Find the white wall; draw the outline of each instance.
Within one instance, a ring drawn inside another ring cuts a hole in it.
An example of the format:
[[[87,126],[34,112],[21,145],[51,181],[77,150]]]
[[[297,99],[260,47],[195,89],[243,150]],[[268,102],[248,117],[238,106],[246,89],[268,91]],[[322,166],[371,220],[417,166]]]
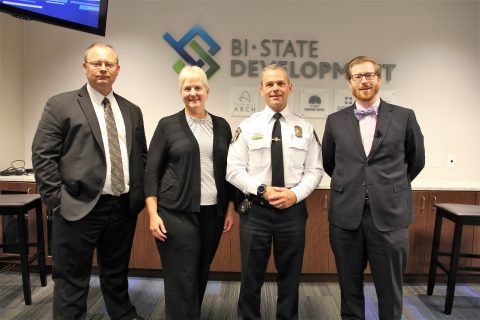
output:
[[[174,51],[162,38],[167,31],[177,40],[196,23],[201,24],[223,49],[214,58],[222,67],[210,80],[211,92],[207,107],[210,112],[225,117],[234,129],[243,118],[230,116],[230,87],[235,86],[258,85],[258,79],[230,77],[230,42],[232,38],[247,38],[255,42],[265,38],[293,40],[303,39],[319,41],[319,61],[334,62],[346,62],[355,55],[366,54],[376,57],[378,61],[397,64],[391,82],[382,84],[384,89],[396,90],[398,104],[414,109],[425,136],[427,152],[427,167],[418,178],[428,180],[480,180],[480,151],[477,140],[480,135],[479,84],[480,50],[479,1],[265,1],[124,1],[110,1],[106,40],[115,46],[120,56],[121,72],[115,87],[115,91],[142,106],[149,141],[159,118],[181,109],[177,85],[177,76],[170,66],[179,58]],[[29,162],[31,141],[45,101],[53,94],[79,88],[85,81],[81,66],[84,48],[93,41],[103,38],[35,22],[25,22],[24,98],[25,102],[25,158]],[[292,104],[298,103],[300,88],[347,89],[346,80],[329,78],[323,79],[295,80]],[[446,168],[446,154],[455,154],[458,160],[455,168]],[[320,137],[323,133],[324,119],[311,119]],[[433,155],[440,155],[443,161],[441,167],[433,167]]]
[[[0,148],[1,152],[0,161],[0,171],[8,168],[13,160],[21,159],[25,159],[25,120],[23,90],[23,23],[19,20],[3,14],[0,17]],[[14,165],[19,165],[22,163],[17,163]]]

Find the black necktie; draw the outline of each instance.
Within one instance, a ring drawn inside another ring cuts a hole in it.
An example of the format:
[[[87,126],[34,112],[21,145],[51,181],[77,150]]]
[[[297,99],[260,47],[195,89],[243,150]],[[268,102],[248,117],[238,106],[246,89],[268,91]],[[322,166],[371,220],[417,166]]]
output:
[[[105,109],[104,110],[105,119],[107,130],[108,142],[110,158],[111,166],[111,186],[112,190],[115,195],[121,195],[125,188],[124,183],[124,174],[118,135],[117,129],[113,113],[109,99],[105,97],[102,103]]]
[[[279,119],[282,117],[282,114],[278,112],[274,114],[275,121],[272,132],[271,158],[272,170],[272,186],[283,187],[285,186],[284,179],[283,154],[282,149],[282,143],[281,124]]]

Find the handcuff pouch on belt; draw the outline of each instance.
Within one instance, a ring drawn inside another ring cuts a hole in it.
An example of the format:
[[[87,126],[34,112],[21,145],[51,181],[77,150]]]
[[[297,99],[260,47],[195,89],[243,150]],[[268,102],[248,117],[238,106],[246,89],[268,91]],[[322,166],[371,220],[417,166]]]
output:
[[[236,211],[241,214],[247,214],[250,209],[252,205],[252,202],[248,199],[250,198],[246,197],[238,204],[237,209]]]

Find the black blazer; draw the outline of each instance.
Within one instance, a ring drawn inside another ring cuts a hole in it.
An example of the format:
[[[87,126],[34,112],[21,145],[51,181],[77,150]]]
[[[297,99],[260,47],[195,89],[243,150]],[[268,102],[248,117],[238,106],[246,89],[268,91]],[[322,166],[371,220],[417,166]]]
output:
[[[45,107],[32,144],[32,160],[37,187],[49,211],[61,205],[60,213],[65,219],[73,221],[81,219],[88,214],[97,202],[102,192],[106,176],[106,157],[99,124],[85,84],[80,90],[63,93],[50,98]],[[143,181],[147,152],[142,113],[140,108],[118,95],[114,94],[124,119],[126,131],[127,147],[129,161],[130,189],[129,194],[130,210],[132,214],[138,214],[144,207],[144,198]]]
[[[362,143],[358,121],[354,115],[354,105],[328,116],[322,143],[323,164],[325,171],[331,178],[331,199],[329,211],[329,222],[339,227],[352,230],[358,228],[362,219],[365,197],[368,193],[373,220],[377,228],[382,231],[389,231],[408,226],[413,221],[413,214],[411,182],[420,172],[424,168],[425,160],[424,139],[414,113],[412,110],[386,103],[382,100],[380,104],[375,134],[370,155],[366,156]]]
[[[198,143],[188,125],[184,109],[179,112],[161,119],[158,124],[149,147],[149,152],[145,174],[145,196],[157,196],[159,206],[168,210],[184,212],[200,212],[200,153]],[[213,125],[213,160],[214,174],[217,190],[217,216],[225,215],[228,203],[232,198],[232,186],[225,180],[228,148],[232,137],[230,127],[225,119],[210,114]]]

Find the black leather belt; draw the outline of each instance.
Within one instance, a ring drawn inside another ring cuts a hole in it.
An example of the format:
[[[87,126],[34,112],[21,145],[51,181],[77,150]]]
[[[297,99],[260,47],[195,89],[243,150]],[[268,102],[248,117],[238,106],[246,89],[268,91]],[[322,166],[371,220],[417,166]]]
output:
[[[255,195],[252,195],[252,194],[248,196],[248,198],[252,203],[252,204],[271,210],[276,209],[275,207],[270,205],[267,200],[266,200]]]
[[[128,193],[125,193],[118,196],[107,194],[102,194],[99,199],[96,205],[97,207],[100,206],[110,205],[121,206],[128,205],[129,195]]]

